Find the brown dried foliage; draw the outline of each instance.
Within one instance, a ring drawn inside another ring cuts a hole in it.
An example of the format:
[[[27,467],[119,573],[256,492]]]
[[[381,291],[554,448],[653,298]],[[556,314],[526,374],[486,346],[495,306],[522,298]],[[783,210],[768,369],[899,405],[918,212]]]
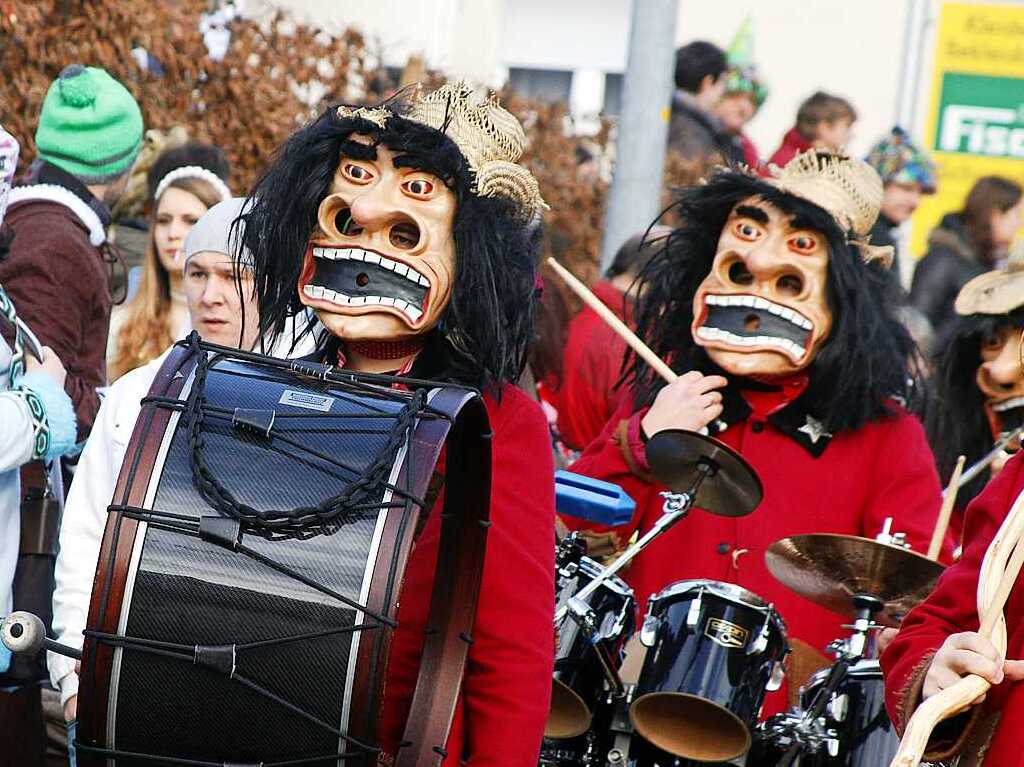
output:
[[[22,163],[33,159],[36,121],[47,88],[63,67],[72,62],[103,67],[128,87],[142,107],[146,129],[184,125],[192,139],[214,143],[228,153],[232,166],[231,187],[239,192],[249,189],[280,143],[301,124],[333,102],[375,102],[391,94],[397,85],[385,70],[374,68],[362,34],[352,30],[328,40],[315,27],[239,20],[232,23],[232,44],[223,62],[210,61],[199,28],[199,17],[209,6],[205,0],[0,0],[0,48],[3,52],[0,85],[0,122],[22,142]],[[537,102],[507,91],[502,97],[504,105],[523,120],[529,143],[523,162],[535,175],[551,210],[545,214],[545,255],[553,255],[588,283],[598,278],[600,246],[608,183],[594,167],[607,155],[609,127],[606,123],[596,137],[568,136],[566,105]],[[665,166],[669,185],[691,184],[703,171],[671,156]],[[146,48],[165,70],[161,77],[141,70],[129,53],[137,45]],[[327,88],[319,102],[307,105],[293,90],[293,84],[320,80]],[[597,159],[581,166],[577,151],[582,146]],[[330,78],[317,71],[320,60],[326,61]],[[426,72],[427,83],[441,80],[436,72]]]
[[[27,161],[35,155],[34,134],[39,111],[48,86],[66,64],[80,63],[102,67],[127,86],[140,103],[147,129],[185,125],[193,138],[213,143],[225,149],[232,163],[232,187],[238,191],[249,188],[277,145],[326,103],[344,100],[354,91],[368,98],[377,98],[388,84],[380,72],[369,70],[363,37],[352,30],[325,43],[315,28],[295,24],[293,35],[282,34],[277,23],[265,25],[266,33],[251,19],[232,22],[232,45],[223,62],[210,61],[199,30],[199,15],[208,9],[204,0],[0,0],[0,46],[4,76],[0,80],[0,120],[22,143],[22,157]],[[321,102],[307,106],[289,85],[317,79],[329,87]],[[141,70],[129,53],[137,45],[146,48],[165,70],[159,77]],[[334,71],[329,79],[317,73],[317,63],[325,59]]]

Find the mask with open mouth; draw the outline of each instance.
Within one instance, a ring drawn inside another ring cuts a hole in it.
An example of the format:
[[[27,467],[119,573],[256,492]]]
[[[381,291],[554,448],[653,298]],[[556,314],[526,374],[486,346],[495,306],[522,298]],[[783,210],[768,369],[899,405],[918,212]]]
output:
[[[449,301],[455,258],[452,224],[456,205],[454,193],[436,176],[403,164],[387,146],[375,146],[372,159],[341,158],[329,196],[322,201],[318,211],[318,228],[310,239],[298,285],[301,301],[315,310],[326,327],[336,336],[351,341],[404,339],[422,334],[436,326]],[[369,145],[369,137],[355,135],[352,140]]]
[[[722,231],[711,270],[698,289],[693,299],[693,338],[723,370],[738,376],[782,377],[807,368],[830,332],[832,319],[825,292],[829,252],[824,234],[805,227],[773,206],[755,197],[745,199],[735,206]]]
[[[981,341],[981,362],[976,373],[976,382],[985,399],[994,438],[1024,424],[1024,369],[1021,364],[1021,328],[1006,324],[999,327]]]

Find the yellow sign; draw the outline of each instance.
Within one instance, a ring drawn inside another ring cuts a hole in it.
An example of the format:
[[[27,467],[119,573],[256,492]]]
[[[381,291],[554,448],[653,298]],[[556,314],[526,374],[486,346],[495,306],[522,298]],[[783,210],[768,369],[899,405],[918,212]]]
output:
[[[935,47],[934,68],[926,144],[938,167],[938,192],[924,199],[913,219],[911,252],[914,257],[923,256],[927,248],[927,236],[944,214],[960,210],[972,185],[982,176],[999,174],[1024,185],[1024,6],[1016,4],[943,3]]]

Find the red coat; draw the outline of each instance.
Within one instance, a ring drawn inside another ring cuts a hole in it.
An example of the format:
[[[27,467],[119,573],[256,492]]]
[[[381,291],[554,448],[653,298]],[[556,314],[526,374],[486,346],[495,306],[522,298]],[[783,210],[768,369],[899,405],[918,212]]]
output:
[[[976,596],[979,573],[986,550],[1017,496],[1024,488],[1024,457],[1018,455],[1010,460],[999,474],[968,507],[964,531],[964,547],[962,557],[945,571],[932,594],[906,616],[900,632],[881,658],[886,680],[886,700],[892,719],[901,732],[919,702],[924,677],[932,657],[947,637],[954,633],[979,630]],[[952,753],[984,754],[985,767],[1024,767],[1024,751],[1021,747],[1021,729],[1024,724],[1024,684],[1006,682],[989,691],[983,704],[941,726],[930,743],[926,758],[930,761],[946,760]],[[1024,658],[1024,582],[1019,577],[1005,607],[1008,636],[1007,657],[1014,659]]]
[[[673,582],[686,579],[709,579],[736,583],[772,603],[786,621],[789,637],[798,637],[821,651],[832,640],[850,633],[840,627],[844,619],[792,593],[770,574],[763,559],[766,548],[785,536],[812,533],[837,533],[873,537],[881,531],[886,517],[894,517],[893,531],[903,531],[916,551],[926,551],[940,502],[940,487],[931,452],[918,419],[905,413],[833,437],[817,458],[791,434],[783,433],[774,416],[787,401],[799,395],[804,385],[795,381],[780,392],[743,393],[752,409],[748,417],[728,427],[718,438],[741,453],[758,473],[765,489],[762,503],[751,515],[735,518],[716,516],[697,509],[658,539],[634,560],[625,575],[643,610],[648,596]],[[662,514],[662,487],[631,472],[621,445],[625,442],[631,460],[640,471],[647,470],[638,428],[644,410],[630,417],[629,408],[622,408],[581,458],[572,467],[573,471],[620,484],[638,504],[634,517],[621,536],[627,539],[635,528],[645,533]],[[765,716],[786,709],[785,687],[765,700]],[[566,524],[579,527],[579,521],[566,518]],[[626,428],[619,423],[629,417]]]
[[[549,708],[553,668],[554,556],[554,470],[547,423],[538,405],[516,387],[504,386],[500,404],[490,396],[484,397],[493,433],[491,516],[482,586],[462,690],[443,766],[450,767],[463,763],[478,767],[521,767],[536,763]],[[440,533],[439,514],[433,512],[413,548],[400,597],[399,620],[388,668],[382,718],[382,739],[386,753],[392,753],[402,734],[418,672]],[[443,491],[435,505],[435,512],[443,502]]]
[[[563,354],[563,372],[561,385],[550,395],[550,400],[558,412],[557,424],[560,435],[568,446],[581,451],[599,434],[620,403],[628,394],[627,387],[614,388],[621,375],[621,367],[626,350],[626,344],[593,309],[585,306],[570,322],[567,339]],[[622,320],[628,324],[632,323],[633,302],[608,281],[600,281],[591,287],[595,295]]]
[[[806,151],[812,148],[812,144],[800,134],[795,126],[786,133],[780,146],[770,158],[769,163],[782,168],[799,153]]]

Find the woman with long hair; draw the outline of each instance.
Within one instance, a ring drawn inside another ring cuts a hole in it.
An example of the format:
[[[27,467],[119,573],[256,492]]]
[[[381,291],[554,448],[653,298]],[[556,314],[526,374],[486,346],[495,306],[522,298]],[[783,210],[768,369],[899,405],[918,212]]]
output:
[[[962,210],[945,216],[929,236],[928,251],[916,268],[910,294],[910,303],[932,323],[940,349],[957,319],[953,305],[959,290],[970,280],[995,268],[1004,257],[1022,221],[1022,188],[1017,182],[998,176],[987,176],[978,180],[969,192]]]
[[[224,180],[227,175],[227,163],[219,149],[211,146],[190,144],[164,152],[150,171],[151,209],[148,241],[138,290],[130,300],[112,313],[107,353],[108,379],[112,382],[125,373],[155,359],[176,339],[188,332],[190,324],[181,286],[181,255],[187,233],[209,208],[232,196]]]

